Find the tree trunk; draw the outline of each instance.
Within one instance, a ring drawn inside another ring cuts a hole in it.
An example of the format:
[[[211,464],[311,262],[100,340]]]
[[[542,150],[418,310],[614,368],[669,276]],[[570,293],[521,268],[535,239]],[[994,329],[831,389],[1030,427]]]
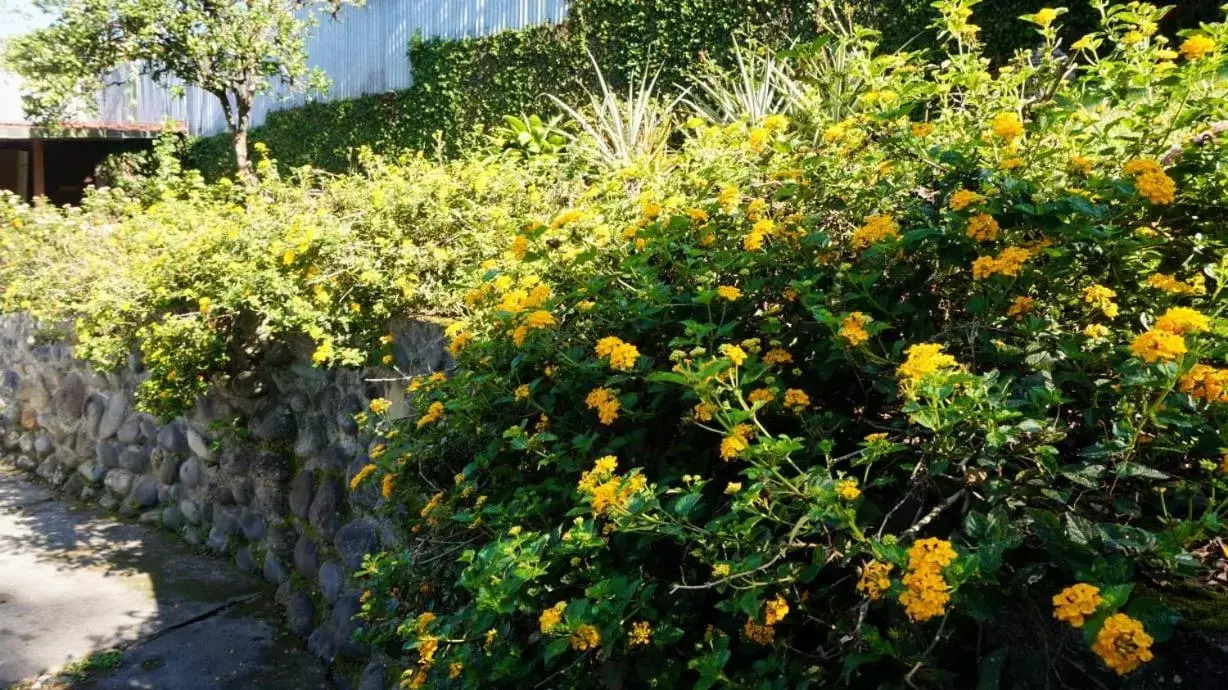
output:
[[[231,128],[232,142],[236,159],[238,175],[244,183],[251,184],[255,182],[255,178],[248,155],[247,143],[250,120],[251,98],[245,95],[236,94],[235,103],[235,110]]]

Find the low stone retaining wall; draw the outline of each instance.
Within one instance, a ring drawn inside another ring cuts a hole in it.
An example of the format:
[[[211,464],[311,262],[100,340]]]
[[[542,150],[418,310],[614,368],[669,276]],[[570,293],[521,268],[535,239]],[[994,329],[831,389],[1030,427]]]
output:
[[[361,433],[354,418],[375,396],[393,400],[392,414],[406,414],[402,376],[443,370],[450,364],[439,328],[415,320],[391,323],[397,370],[323,370],[310,366],[311,343],[277,345],[226,388],[200,399],[189,415],[165,423],[135,410],[133,392],[144,377],[135,356],[122,371],[101,374],[74,357],[70,342],[40,343],[39,325],[25,315],[0,315],[0,426],[4,461],[31,472],[71,497],[99,504],[126,517],[161,526],[275,584],[290,628],[325,662],[336,665],[363,690],[392,687],[386,664],[354,641],[361,593],[352,576],[368,553],[395,544],[397,537],[379,517],[380,497],[376,481],[349,492],[348,481],[367,461],[372,441]]]

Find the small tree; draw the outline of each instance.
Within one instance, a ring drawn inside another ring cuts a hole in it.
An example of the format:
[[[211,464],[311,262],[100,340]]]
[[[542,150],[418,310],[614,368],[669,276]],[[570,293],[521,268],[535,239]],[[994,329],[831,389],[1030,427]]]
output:
[[[27,115],[36,121],[54,123],[76,112],[95,110],[98,91],[116,75],[149,74],[156,82],[170,86],[194,85],[218,97],[231,135],[239,174],[248,179],[252,173],[246,147],[252,107],[256,95],[269,89],[274,78],[299,91],[326,88],[327,80],[320,70],[307,68],[305,40],[319,9],[327,7],[334,15],[342,4],[358,4],[362,0],[35,0],[36,6],[58,18],[49,26],[12,39],[4,49],[4,63],[24,78],[23,97]]]

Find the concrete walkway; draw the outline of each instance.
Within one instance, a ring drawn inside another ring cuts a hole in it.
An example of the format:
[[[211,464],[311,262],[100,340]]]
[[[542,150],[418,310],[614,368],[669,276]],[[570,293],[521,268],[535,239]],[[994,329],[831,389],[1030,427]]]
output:
[[[78,687],[105,690],[305,689],[328,688],[324,671],[283,626],[267,585],[257,578],[237,571],[228,562],[197,555],[190,547],[155,528],[120,522],[92,509],[73,509],[11,469],[0,466],[0,688],[41,686],[31,678],[111,647],[123,650],[121,664],[109,674],[77,686],[42,683],[42,687]]]

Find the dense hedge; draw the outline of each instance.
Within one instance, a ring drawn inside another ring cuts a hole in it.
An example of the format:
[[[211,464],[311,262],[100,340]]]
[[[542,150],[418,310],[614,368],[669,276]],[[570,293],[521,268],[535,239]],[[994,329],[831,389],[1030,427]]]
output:
[[[4,306],[75,323],[82,354],[104,368],[138,347],[151,374],[140,394],[144,408],[172,415],[285,337],[310,337],[318,365],[379,365],[406,381],[410,416],[392,418],[393,402],[377,398],[358,418],[369,463],[351,476],[351,487],[379,481],[382,510],[399,537],[364,564],[364,637],[398,658],[407,688],[600,687],[1107,687],[1181,653],[1175,592],[1205,592],[1223,567],[1228,497],[1228,25],[1212,24],[1170,41],[1156,33],[1159,13],[1147,4],[1115,9],[1067,60],[1049,49],[995,70],[966,21],[967,0],[941,0],[948,37],[935,57],[879,55],[864,32],[830,36],[841,71],[824,71],[823,57],[779,55],[792,68],[786,112],[714,122],[684,111],[642,136],[648,145],[613,156],[588,135],[533,151],[484,147],[444,161],[417,155],[395,163],[365,155],[353,174],[298,172],[285,178],[265,159],[251,188],[170,176],[140,202],[118,191],[99,192],[79,210],[0,202],[0,285]],[[444,320],[456,367],[430,373],[398,371],[384,327],[390,316],[413,311]],[[1065,26],[1055,9],[1028,17],[1033,37],[1050,49]]]
[[[585,51],[590,48],[612,81],[619,84],[642,69],[662,67],[662,82],[672,84],[703,54],[721,62],[733,36],[753,36],[770,43],[813,36],[815,0],[576,0],[569,19],[560,26],[540,26],[474,39],[414,39],[409,47],[415,86],[401,91],[277,111],[252,133],[251,142],[264,142],[284,166],[311,165],[336,172],[353,164],[354,151],[363,145],[386,154],[406,149],[435,151],[437,131],[447,153],[453,153],[480,140],[474,126],[496,124],[505,113],[552,112],[553,107],[543,96],[548,93],[574,100],[592,72]],[[933,49],[935,33],[927,28],[938,16],[927,0],[876,0],[854,4],[859,20],[882,31],[884,48]],[[998,61],[1035,44],[1034,36],[1020,30],[1017,17],[1045,6],[1044,0],[995,0],[981,21],[983,37]],[[187,162],[212,179],[233,168],[229,137],[216,135],[195,141]],[[1088,4],[1076,3],[1065,19],[1063,34],[1070,42],[1092,29],[1099,17]],[[1196,25],[1213,17],[1215,2],[1181,4],[1170,17],[1167,28]]]

